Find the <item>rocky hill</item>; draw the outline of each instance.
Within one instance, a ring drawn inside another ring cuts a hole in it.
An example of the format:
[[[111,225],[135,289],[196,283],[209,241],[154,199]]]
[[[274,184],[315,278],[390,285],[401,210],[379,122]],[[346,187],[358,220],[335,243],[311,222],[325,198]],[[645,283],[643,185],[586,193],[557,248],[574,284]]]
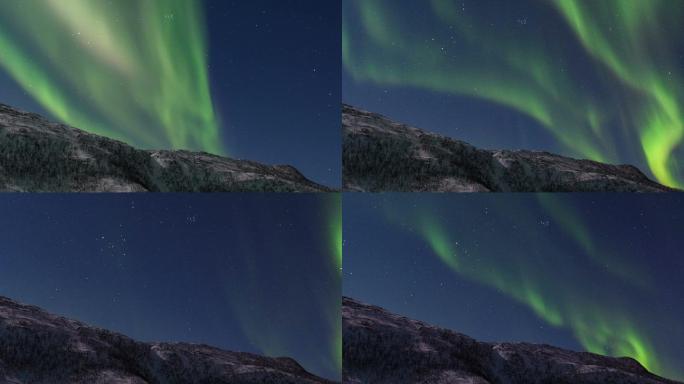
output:
[[[392,383],[413,384],[650,384],[675,384],[676,382],[658,377],[650,373],[636,361],[630,358],[616,358],[581,352],[574,352],[550,346],[521,343],[489,343],[479,342],[467,336],[390,313],[378,307],[364,304],[348,298],[343,298],[343,383],[356,384],[388,384]]]
[[[343,181],[345,190],[375,192],[389,191],[406,192],[414,191],[437,192],[570,192],[578,191],[662,192],[673,191],[649,179],[635,167],[627,165],[609,165],[587,160],[577,160],[545,152],[526,151],[488,150],[479,149],[467,143],[394,122],[380,115],[343,105],[342,119],[343,133]]]
[[[142,343],[116,333],[86,325],[77,321],[50,314],[36,307],[21,304],[0,296],[0,382],[11,384],[53,384],[57,383],[86,384],[189,384],[197,383],[228,384],[332,384],[307,372],[295,361],[289,358],[269,358],[248,353],[230,352],[208,346],[183,343]]]
[[[232,159],[199,152],[159,150],[139,150],[121,142],[92,134],[64,125],[51,122],[36,114],[23,112],[0,103],[0,191],[33,192],[234,192],[248,191],[269,192],[324,192],[330,190],[305,178],[298,170],[290,166],[270,166],[250,161]]]

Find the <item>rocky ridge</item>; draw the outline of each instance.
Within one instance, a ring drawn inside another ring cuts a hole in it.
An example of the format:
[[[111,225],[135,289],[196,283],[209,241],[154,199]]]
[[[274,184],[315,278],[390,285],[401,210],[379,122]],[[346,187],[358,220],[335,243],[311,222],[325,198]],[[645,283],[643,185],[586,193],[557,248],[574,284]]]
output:
[[[392,191],[399,192],[572,192],[590,191],[633,192],[665,192],[674,191],[651,180],[635,167],[628,165],[610,165],[588,160],[578,160],[545,152],[522,150],[489,150],[479,149],[467,143],[424,131],[420,129],[395,122],[381,115],[361,110],[344,104],[342,110],[343,144],[343,183],[345,191],[374,192]]]
[[[677,382],[662,378],[650,373],[634,359],[607,357],[584,352],[574,352],[550,346],[524,343],[487,343],[477,341],[465,335],[393,314],[379,307],[364,304],[349,298],[343,298],[342,310],[343,320],[343,383],[354,384],[366,383],[381,384],[397,383],[410,384],[650,384],[676,384]]]
[[[79,129],[48,121],[40,115],[24,112],[0,103],[0,191],[25,192],[238,192],[248,191],[269,192],[327,192],[331,189],[306,179],[295,167],[283,165],[270,166],[251,161],[234,159],[204,153],[179,150],[139,150],[121,142],[86,132]]]
[[[142,343],[116,333],[86,325],[80,322],[50,314],[37,307],[20,304],[7,298],[0,297],[0,382],[11,384],[51,384],[56,383],[89,384],[179,384],[205,383],[220,384],[331,384],[333,382],[311,375],[294,360],[289,358],[270,358],[247,353],[231,352],[204,345],[184,343]]]

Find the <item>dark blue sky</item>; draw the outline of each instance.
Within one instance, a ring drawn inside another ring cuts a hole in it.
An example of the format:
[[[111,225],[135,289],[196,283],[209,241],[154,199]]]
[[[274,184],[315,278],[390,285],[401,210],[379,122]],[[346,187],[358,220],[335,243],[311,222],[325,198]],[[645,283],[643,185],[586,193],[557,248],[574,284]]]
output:
[[[684,358],[680,346],[684,339],[684,290],[681,228],[684,223],[684,199],[678,195],[584,194],[535,195],[529,194],[490,195],[392,194],[350,194],[344,196],[344,271],[343,294],[370,303],[382,306],[396,313],[448,328],[485,341],[521,341],[550,344],[575,350],[590,350],[604,354],[633,356],[656,373],[680,379],[684,376],[679,364]],[[647,352],[640,354],[628,346],[643,346]]]
[[[344,64],[342,74],[343,102],[386,115],[394,120],[492,149],[522,149],[545,150],[571,156],[608,162],[633,164],[668,185],[684,185],[682,170],[684,121],[680,110],[670,114],[668,104],[682,105],[684,98],[684,46],[678,37],[683,30],[679,21],[684,14],[683,4],[669,1],[638,2],[620,1],[460,0],[348,0],[343,2]]]
[[[0,15],[0,48],[5,56],[0,62],[0,102],[60,120],[59,112],[63,112],[65,120],[86,130],[115,137],[140,147],[157,147],[176,142],[175,146],[225,153],[230,156],[273,164],[292,164],[313,181],[339,187],[341,174],[340,113],[340,41],[341,1],[277,0],[231,1],[225,0],[196,0],[204,13],[194,18],[184,6],[190,4],[173,0],[157,0],[148,8],[130,0],[121,0],[129,3],[100,3],[90,8],[79,2],[70,7],[42,7],[26,2],[37,12],[27,12],[20,4],[4,5],[4,19]],[[213,105],[219,133],[214,133],[211,123],[193,121]],[[203,100],[205,82],[196,73],[198,64],[207,71],[211,100]],[[206,39],[190,35],[189,31],[206,31]],[[212,130],[202,142],[198,133],[200,129]],[[124,68],[137,66],[140,73],[130,74]],[[181,35],[163,35],[170,30]]]
[[[339,0],[314,1],[300,0],[273,0],[239,1],[207,0],[210,33],[211,73],[215,96],[226,124],[225,132],[229,147],[238,156],[271,163],[289,163],[300,169],[305,175],[318,182],[339,187],[341,174],[340,110],[340,40],[341,8]]]
[[[338,378],[337,366],[332,356],[335,326],[330,317],[339,311],[340,282],[333,260],[328,228],[330,208],[335,196],[270,194],[190,195],[163,194],[159,195],[7,195],[0,200],[0,291],[1,295],[97,326],[120,332],[142,341],[180,341],[204,343],[230,350],[293,357],[311,372],[331,378]]]

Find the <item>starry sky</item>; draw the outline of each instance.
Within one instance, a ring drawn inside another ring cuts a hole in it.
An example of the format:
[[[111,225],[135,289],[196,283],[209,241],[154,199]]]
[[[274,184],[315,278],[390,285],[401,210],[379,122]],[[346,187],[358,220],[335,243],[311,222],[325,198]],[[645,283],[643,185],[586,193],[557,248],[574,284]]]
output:
[[[633,357],[653,372],[675,379],[683,380],[684,342],[684,260],[681,256],[684,198],[679,195],[591,194],[551,194],[463,195],[457,197],[438,194],[344,195],[344,255],[343,294],[373,304],[382,306],[396,313],[451,329],[485,341],[519,341],[545,343],[574,350],[586,350],[606,355]]]
[[[268,163],[294,165],[312,180],[332,186],[340,185],[340,11],[340,1],[262,0],[154,0],[142,2],[135,0],[100,1],[82,0],[27,0],[2,3],[0,7],[0,103],[43,114],[53,119],[144,148],[178,148],[198,150]]]
[[[340,290],[340,272],[337,254],[341,248],[340,223],[339,195],[248,194],[213,195],[205,194],[160,194],[156,195],[7,195],[0,200],[0,295],[97,326],[120,332],[142,341],[179,341],[203,343],[234,351],[245,351],[272,356],[292,356],[312,373],[339,380],[341,359]]]
[[[493,0],[344,0],[343,5],[343,48],[342,95],[345,102],[427,130],[463,140],[484,148],[525,149],[546,150],[570,156],[612,163],[627,163],[637,166],[650,176],[669,186],[684,188],[684,144],[684,42],[677,38],[683,32],[684,2],[663,0],[644,1],[622,0],[525,0],[515,1]]]

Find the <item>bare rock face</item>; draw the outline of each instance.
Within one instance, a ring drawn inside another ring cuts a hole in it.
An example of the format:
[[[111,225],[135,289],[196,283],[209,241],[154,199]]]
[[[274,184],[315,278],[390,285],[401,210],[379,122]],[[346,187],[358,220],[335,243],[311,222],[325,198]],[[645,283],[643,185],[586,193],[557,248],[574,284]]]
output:
[[[269,358],[247,353],[230,352],[203,345],[180,343],[141,343],[119,334],[88,326],[80,322],[52,315],[36,307],[20,304],[0,296],[0,382],[15,384],[47,384],[60,383],[83,384],[187,384],[198,383],[227,384],[332,384],[307,372],[295,361],[289,358]]]
[[[523,343],[505,343],[499,344],[479,342],[467,336],[390,313],[381,308],[360,303],[350,298],[343,298],[342,310],[343,318],[343,383],[387,384],[392,383],[415,384],[635,384],[675,384],[676,382],[661,378],[650,373],[636,361],[630,358],[612,358],[589,353],[569,351],[546,345],[538,345]]]
[[[250,161],[232,159],[199,152],[138,150],[124,143],[85,132],[65,125],[53,123],[36,114],[28,113],[0,104],[0,191],[29,192],[235,192],[249,191],[270,192],[324,192],[330,190],[307,179],[292,166],[269,166]]]
[[[635,167],[627,165],[609,165],[587,160],[577,160],[545,152],[497,150],[483,150],[466,143],[394,122],[380,115],[360,110],[343,104],[342,113],[343,139],[343,182],[345,191],[374,192],[392,191],[400,192],[552,192],[608,191],[621,192],[666,192],[672,190],[649,179]]]

